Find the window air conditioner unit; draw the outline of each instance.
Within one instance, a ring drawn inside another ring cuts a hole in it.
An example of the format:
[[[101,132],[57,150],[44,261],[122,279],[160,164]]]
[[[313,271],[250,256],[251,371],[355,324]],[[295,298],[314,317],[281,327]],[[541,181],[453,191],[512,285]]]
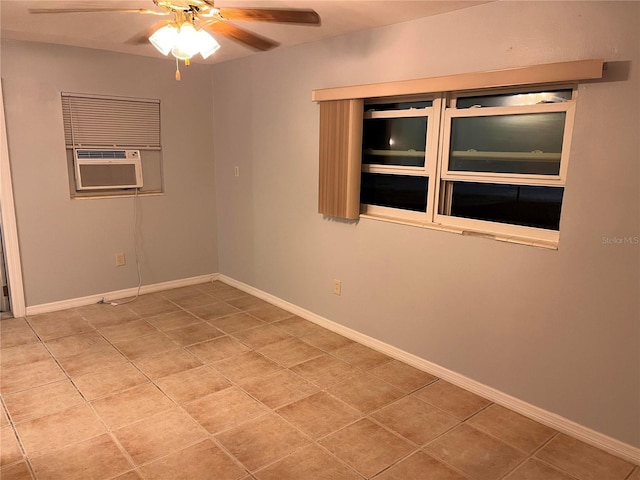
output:
[[[132,188],[139,188],[143,186],[141,159],[139,150],[107,149],[74,149],[74,161],[77,190],[121,189]]]

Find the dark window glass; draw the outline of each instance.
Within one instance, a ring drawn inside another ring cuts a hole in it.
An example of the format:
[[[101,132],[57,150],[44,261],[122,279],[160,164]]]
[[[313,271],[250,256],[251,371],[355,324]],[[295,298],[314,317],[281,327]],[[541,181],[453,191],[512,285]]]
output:
[[[406,117],[404,118],[366,119],[363,124],[363,164],[371,164],[413,166],[425,166],[427,117]]]
[[[407,210],[426,212],[427,202],[428,178],[420,176],[392,175],[384,174],[362,173],[361,182],[361,203]]]
[[[476,106],[484,107],[515,106],[532,105],[544,103],[557,103],[571,100],[572,96],[572,89],[555,91],[531,93],[515,93],[466,97],[457,98],[456,103],[456,108],[461,109],[470,108]]]
[[[469,117],[452,118],[449,169],[459,171],[552,175],[559,175],[566,112]]]
[[[560,187],[528,186],[462,182],[450,182],[448,187],[452,189],[452,202],[450,215],[460,217],[555,230],[559,230],[561,207],[564,189]]]
[[[386,111],[399,110],[418,109],[422,109],[427,108],[432,106],[433,102],[430,100],[424,100],[426,101],[403,102],[390,103],[378,104],[369,104],[365,105],[364,110],[367,111]]]

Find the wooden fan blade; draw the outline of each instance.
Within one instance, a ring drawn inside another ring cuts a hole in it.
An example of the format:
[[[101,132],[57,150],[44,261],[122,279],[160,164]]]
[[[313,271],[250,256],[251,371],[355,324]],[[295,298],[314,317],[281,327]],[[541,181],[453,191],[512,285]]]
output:
[[[69,13],[90,13],[113,12],[134,13],[158,15],[164,16],[170,14],[170,12],[157,11],[146,9],[134,9],[118,8],[101,7],[97,8],[64,8],[58,9],[36,8],[31,8],[27,11],[32,14],[46,14]]]
[[[279,45],[279,43],[245,30],[225,21],[214,20],[216,21],[213,21],[202,23],[202,27],[210,32],[221,34],[246,45],[256,50],[263,51],[269,50]]]
[[[308,9],[280,9],[258,8],[220,8],[219,11],[223,18],[230,20],[253,21],[260,21],[282,23],[290,23],[306,25],[320,25],[321,21],[319,15],[314,10]]]
[[[131,45],[141,45],[149,43],[149,37],[157,30],[170,23],[169,21],[161,21],[156,23],[151,27],[142,32],[141,32],[127,40],[125,43]]]

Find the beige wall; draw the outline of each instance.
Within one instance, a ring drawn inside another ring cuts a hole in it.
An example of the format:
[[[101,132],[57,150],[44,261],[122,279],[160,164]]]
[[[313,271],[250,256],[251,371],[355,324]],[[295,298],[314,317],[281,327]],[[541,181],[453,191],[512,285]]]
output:
[[[359,331],[629,444],[640,446],[640,327],[639,323],[640,249],[638,245],[603,245],[603,237],[639,237],[639,116],[640,4],[633,2],[571,2],[497,2],[465,10],[220,64],[214,67],[214,126],[218,211],[220,272]],[[558,252],[363,219],[356,226],[325,219],[317,214],[318,107],[310,101],[311,89],[425,77],[590,58],[630,63],[629,76],[618,81],[581,84],[562,220]],[[332,296],[333,278],[343,280],[343,296]],[[240,166],[241,177],[232,176],[235,165]]]
[[[139,217],[143,284],[151,284],[217,272],[217,258],[212,123],[212,94],[209,67],[195,65],[183,73],[182,83],[174,80],[174,65],[170,61],[84,49],[24,42],[2,41],[1,57],[6,122],[27,306],[31,306],[133,287],[137,285],[133,233],[133,199],[71,200],[69,194],[60,98],[60,91],[160,99],[165,187],[165,195],[139,198]],[[127,259],[126,267],[115,267],[115,252],[125,252]]]

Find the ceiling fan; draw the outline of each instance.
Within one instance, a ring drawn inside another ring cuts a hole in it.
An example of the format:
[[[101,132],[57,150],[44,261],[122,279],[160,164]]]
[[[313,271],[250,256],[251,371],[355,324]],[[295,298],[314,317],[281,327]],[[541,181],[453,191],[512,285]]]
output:
[[[143,44],[149,41],[162,53],[167,56],[170,51],[177,61],[182,59],[188,66],[192,57],[199,53],[205,59],[221,47],[210,34],[220,34],[258,51],[266,51],[278,46],[277,42],[248,31],[229,22],[237,20],[244,21],[256,21],[315,26],[320,25],[321,21],[318,13],[311,9],[250,8],[214,7],[214,0],[152,0],[158,9],[115,8],[111,7],[40,8],[30,8],[28,13],[37,14],[121,12],[168,16],[172,19],[158,22],[146,31],[135,35],[126,43],[135,44]],[[177,69],[176,80],[180,80],[180,73]]]

